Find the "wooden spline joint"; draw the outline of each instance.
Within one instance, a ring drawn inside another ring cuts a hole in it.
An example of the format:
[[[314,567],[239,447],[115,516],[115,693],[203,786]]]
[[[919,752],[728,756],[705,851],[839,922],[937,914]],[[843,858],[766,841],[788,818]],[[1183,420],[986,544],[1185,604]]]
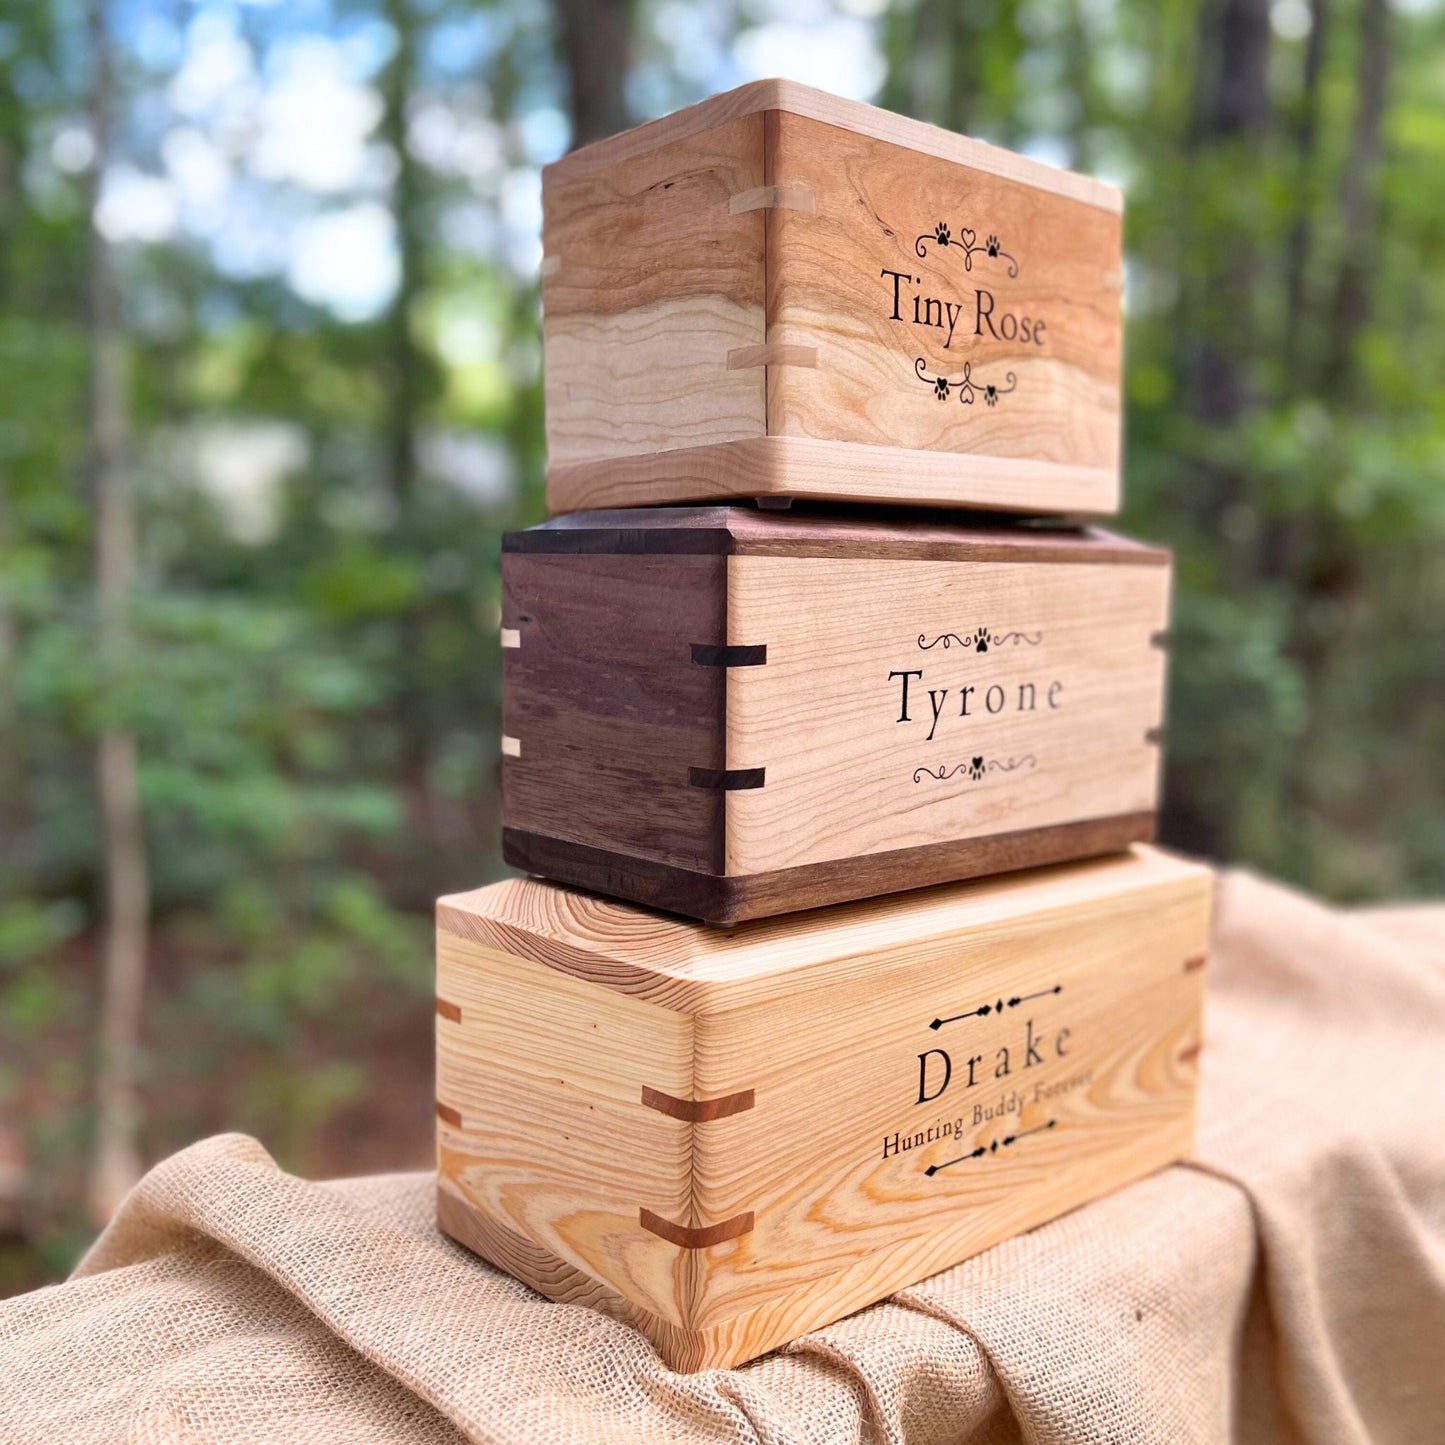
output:
[[[515,758],[521,756],[521,743],[519,738],[503,734],[501,738],[501,755]]]
[[[1167,630],[1159,630],[1150,635],[1150,645],[1155,648],[1167,651],[1172,645],[1172,634]]]
[[[691,659],[694,664],[704,666],[741,667],[765,665],[767,660],[767,645],[739,645],[723,646],[707,644],[691,644]]]
[[[752,1109],[755,1105],[755,1090],[749,1089],[710,1099],[683,1099],[644,1085],[641,1090],[641,1101],[643,1105],[686,1123],[702,1123],[731,1116]]]
[[[738,214],[756,210],[777,209],[791,210],[811,214],[816,210],[813,190],[806,185],[797,183],[790,185],[772,184],[749,188],[733,195],[729,201],[729,213]]]
[[[462,1011],[459,1005],[437,996],[435,1003],[437,1016],[459,1024],[462,1020]]]
[[[689,767],[688,782],[692,786],[710,790],[734,791],[761,788],[765,785],[765,768],[739,769],[708,769]]]
[[[1178,1056],[1180,1062],[1183,1063],[1191,1062],[1197,1059],[1201,1053],[1202,1045],[1197,1042],[1187,1046],[1181,1050]]]
[[[516,649],[521,647],[521,635],[519,629],[503,627],[500,631],[500,645],[502,649]]]
[[[818,365],[818,353],[816,347],[795,344],[777,343],[745,346],[729,350],[727,354],[727,369],[731,371],[769,366],[792,366],[815,370]]]
[[[1157,746],[1162,745],[1164,738],[1164,729],[1161,725],[1147,729],[1144,735],[1144,742],[1148,745]]]
[[[639,1224],[645,1229],[670,1243],[685,1249],[701,1249],[737,1238],[753,1230],[755,1222],[754,1211],[747,1211],[711,1226],[697,1227],[679,1225],[644,1207],[639,1210]]]
[[[1191,972],[1200,970],[1206,967],[1207,961],[1207,955],[1199,955],[1190,958],[1185,962],[1183,967],[1185,972]]]
[[[436,1114],[439,1120],[455,1128],[462,1128],[462,1116],[458,1110],[438,1101],[436,1105]]]

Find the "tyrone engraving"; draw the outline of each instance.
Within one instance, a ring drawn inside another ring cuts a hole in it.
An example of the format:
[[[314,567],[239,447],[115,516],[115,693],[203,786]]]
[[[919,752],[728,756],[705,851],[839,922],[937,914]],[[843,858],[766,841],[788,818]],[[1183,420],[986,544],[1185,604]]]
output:
[[[924,668],[890,670],[887,681],[899,683],[897,723],[903,725],[916,723],[929,725],[925,741],[932,743],[942,722],[946,730],[953,726],[952,719],[977,720],[984,715],[995,717],[1006,712],[1051,714],[1063,708],[1064,683],[1061,679],[1045,680],[1027,679],[1006,684],[994,682],[935,688],[923,686]],[[927,717],[923,715],[924,702],[919,693],[926,694]],[[910,686],[916,679],[920,687],[911,693]],[[921,647],[927,634],[920,634]],[[996,770],[1012,771],[1005,767]]]

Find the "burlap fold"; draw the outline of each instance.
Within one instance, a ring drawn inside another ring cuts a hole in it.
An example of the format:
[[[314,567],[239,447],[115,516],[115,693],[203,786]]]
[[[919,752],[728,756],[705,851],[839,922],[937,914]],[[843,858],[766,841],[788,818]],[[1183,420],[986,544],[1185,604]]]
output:
[[[1224,878],[1211,976],[1196,1158],[986,1253],[745,1368],[686,1377],[668,1371],[641,1336],[582,1308],[549,1304],[436,1234],[429,1174],[311,1183],[282,1174],[254,1140],[226,1135],[185,1149],[146,1176],[68,1283],[0,1304],[0,1441],[19,1442],[511,1442],[928,1442],[1434,1441],[1445,1433],[1445,908],[1343,914],[1244,875]]]

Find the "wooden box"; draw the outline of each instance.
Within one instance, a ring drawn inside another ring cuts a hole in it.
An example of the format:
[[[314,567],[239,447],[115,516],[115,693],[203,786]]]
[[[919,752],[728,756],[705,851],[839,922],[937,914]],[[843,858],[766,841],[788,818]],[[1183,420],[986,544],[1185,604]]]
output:
[[[555,879],[719,924],[1120,849],[1152,835],[1157,789],[1170,565],[1168,553],[1096,531],[894,521],[722,507],[573,514],[503,539],[503,846],[508,863]]]
[[[572,153],[544,170],[543,296],[550,505],[554,511],[761,496],[904,503],[1050,514],[1111,514],[1119,504],[1121,328],[1121,195],[1111,187],[896,115],[780,80],[756,83]]]
[[[439,1224],[447,1233],[555,1300],[589,1304],[640,1327],[675,1368],[691,1370],[742,1362],[1181,1157],[1190,1145],[1211,880],[1206,869],[1140,846],[1130,853],[715,931],[535,880],[513,880],[440,901],[438,913]]]

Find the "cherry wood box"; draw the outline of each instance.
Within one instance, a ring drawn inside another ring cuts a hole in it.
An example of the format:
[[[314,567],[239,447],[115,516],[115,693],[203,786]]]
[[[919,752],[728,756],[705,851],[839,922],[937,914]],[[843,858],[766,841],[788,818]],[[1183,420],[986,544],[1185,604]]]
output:
[[[1152,836],[1156,803],[1170,567],[1168,553],[1098,531],[821,515],[723,506],[572,514],[503,539],[503,853],[515,867],[718,924],[1115,850]]]
[[[550,505],[554,511],[767,496],[951,506],[1043,514],[1112,514],[1119,502],[1121,326],[1121,195],[1111,187],[911,120],[784,81],[766,80],[576,151],[544,170],[543,298]]]
[[[715,930],[535,880],[512,880],[440,901],[438,909],[438,1223],[450,1235],[553,1299],[590,1305],[640,1327],[674,1368],[693,1370],[742,1362],[1179,1158],[1190,1148],[1211,885],[1209,870],[1142,846],[1122,855]]]

